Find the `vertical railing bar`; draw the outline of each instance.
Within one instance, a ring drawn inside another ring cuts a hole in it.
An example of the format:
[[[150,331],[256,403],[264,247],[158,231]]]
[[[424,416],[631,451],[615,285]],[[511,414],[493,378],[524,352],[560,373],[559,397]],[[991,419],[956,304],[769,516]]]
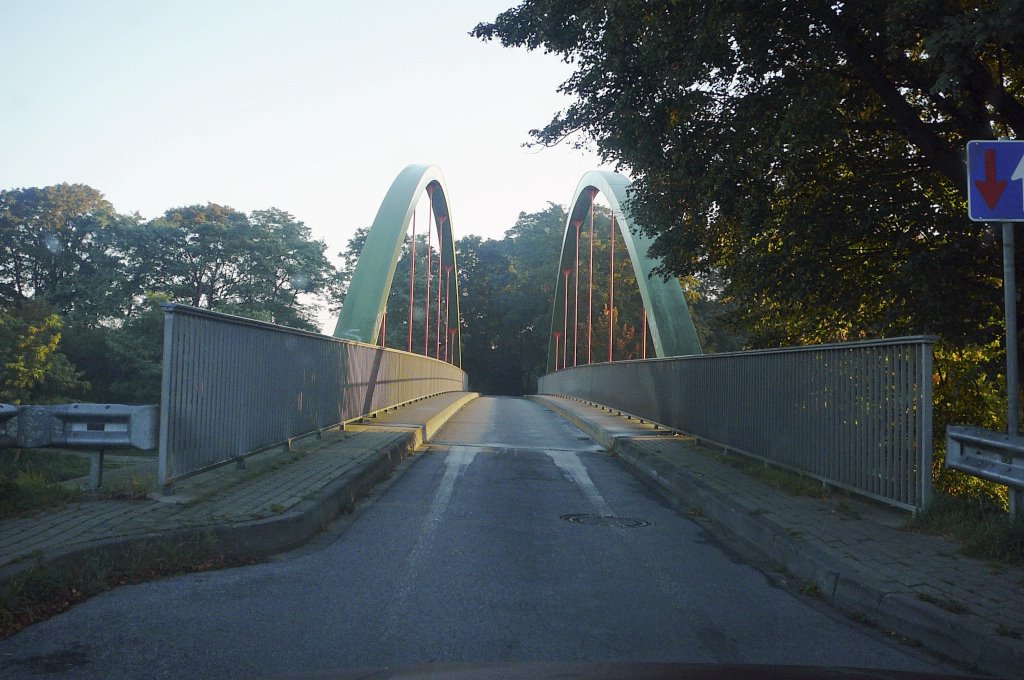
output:
[[[843,353],[843,359],[840,378],[840,384],[842,404],[842,414],[838,429],[840,438],[842,442],[842,451],[838,469],[838,481],[843,484],[849,484],[849,469],[850,461],[854,458],[853,451],[854,442],[851,436],[852,431],[850,426],[853,409],[852,388],[850,378],[852,372],[854,357],[854,349],[846,349]]]
[[[243,369],[241,365],[232,367],[226,381],[226,402],[223,406],[224,418],[231,421],[230,429],[234,436],[229,436],[224,443],[224,450],[226,454],[237,455],[244,453],[241,444],[246,426],[243,420],[240,404],[243,398],[242,385],[242,375]],[[250,353],[244,344],[244,338],[230,327],[224,327],[225,342],[224,351],[226,356],[231,357],[233,364],[240,364],[232,355],[246,356]]]
[[[888,382],[886,393],[887,410],[886,437],[888,468],[886,479],[886,496],[898,498],[897,481],[899,466],[896,436],[898,430],[897,423],[897,406],[896,391],[898,387],[898,373],[895,356],[897,348],[891,347],[885,350],[886,358],[886,375]]]
[[[204,327],[202,332],[198,334],[197,356],[201,370],[201,381],[202,387],[197,417],[199,441],[204,442],[208,440],[210,429],[210,413],[215,406],[211,397],[212,387],[215,383],[216,375],[211,375],[211,368],[216,367],[216,357],[211,355],[211,335],[210,330],[214,323],[205,319],[202,324]],[[203,455],[203,448],[197,445],[196,452],[197,457]]]
[[[878,493],[879,463],[879,422],[880,418],[879,407],[879,376],[880,370],[878,364],[877,354],[872,352],[869,356],[869,379],[870,383],[869,396],[869,405],[871,410],[869,439],[870,447],[870,454],[868,464],[868,491],[872,493]]]
[[[191,424],[199,408],[199,386],[196,382],[196,347],[197,339],[196,326],[199,320],[193,317],[188,317],[189,321],[187,329],[188,338],[184,346],[185,352],[183,356],[183,389],[182,397],[187,403],[184,413],[186,418],[183,422],[183,434],[182,441],[184,457],[181,474],[186,470],[194,468],[196,461],[196,450],[195,433],[200,423]]]
[[[879,403],[880,407],[879,430],[880,458],[879,493],[888,497],[889,493],[888,481],[891,475],[890,466],[889,435],[891,422],[890,403],[888,391],[891,369],[888,358],[888,351],[884,348],[877,352],[879,365]]]
[[[254,393],[254,377],[256,372],[251,366],[242,364],[236,372],[236,380],[234,384],[234,416],[239,426],[239,435],[233,449],[239,456],[250,450],[249,443],[253,440],[252,423],[246,421],[246,395]],[[258,337],[248,337],[239,331],[237,334],[244,357],[258,357],[257,348]]]
[[[911,427],[910,419],[913,413],[913,403],[912,398],[915,372],[912,365],[913,347],[899,347],[900,367],[900,393],[899,397],[900,425],[899,437],[900,467],[899,480],[900,484],[899,493],[900,499],[905,503],[914,504],[912,489],[914,477],[913,450],[910,439]]]
[[[829,400],[829,409],[825,412],[826,420],[824,424],[826,431],[825,440],[829,442],[828,449],[821,458],[821,476],[830,479],[836,479],[836,461],[841,455],[841,443],[838,438],[836,424],[839,418],[841,406],[840,401],[838,377],[841,371],[841,363],[842,359],[840,350],[827,350],[830,357],[826,379],[828,384]]]
[[[157,485],[163,488],[168,482],[170,471],[169,464],[170,431],[171,425],[170,418],[173,408],[171,402],[172,383],[174,375],[174,332],[173,313],[165,311],[164,316],[161,385],[159,435]]]
[[[811,382],[813,393],[818,395],[816,407],[813,411],[812,434],[810,438],[814,441],[813,447],[821,449],[829,446],[827,435],[826,425],[831,404],[827,378],[830,367],[830,357],[827,350],[821,350],[815,353],[817,360],[808,367],[808,378]],[[812,474],[820,472],[820,468],[808,467]]]
[[[230,424],[215,424],[223,409],[223,399],[220,388],[226,372],[220,343],[221,327],[214,321],[206,321],[206,331],[202,334],[203,343],[201,355],[205,366],[204,377],[204,398],[202,439],[210,445],[214,451],[222,451],[221,447],[224,431]]]
[[[780,428],[786,441],[785,451],[791,451],[805,436],[802,431],[803,407],[807,396],[801,389],[799,383],[798,367],[792,355],[782,356],[782,364],[785,375],[784,381],[789,397],[786,401],[784,410],[779,409]]]
[[[877,382],[877,393],[876,397],[879,408],[876,424],[877,428],[877,439],[879,447],[878,470],[875,493],[885,496],[886,488],[886,479],[888,475],[887,442],[888,418],[886,392],[887,373],[888,373],[884,349],[879,352],[876,348]]]
[[[178,355],[177,368],[177,379],[179,386],[178,396],[175,401],[177,406],[176,437],[177,444],[174,462],[174,477],[183,474],[190,462],[190,433],[187,425],[193,406],[193,395],[191,389],[188,358],[192,355],[192,347],[193,337],[192,327],[194,320],[187,316],[179,314],[176,322]]]
[[[828,370],[826,378],[829,388],[829,409],[825,412],[826,419],[824,426],[827,434],[825,438],[829,443],[829,448],[822,460],[822,476],[831,479],[835,479],[835,460],[841,456],[841,443],[838,438],[837,425],[841,413],[841,409],[838,377],[841,372],[841,350],[831,349],[826,351],[829,355]]]
[[[889,350],[892,357],[893,385],[890,395],[893,417],[890,427],[891,431],[891,454],[893,461],[893,474],[890,481],[893,498],[902,499],[903,495],[901,490],[902,480],[906,476],[902,461],[900,442],[901,425],[903,416],[900,412],[900,408],[902,393],[902,369],[899,356],[900,348],[894,347]]]
[[[825,412],[826,420],[824,424],[827,434],[824,439],[830,443],[821,460],[821,476],[831,479],[836,479],[836,460],[842,455],[841,442],[838,437],[837,421],[839,420],[841,409],[838,377],[841,372],[841,364],[842,358],[840,350],[827,350],[830,357],[826,379],[829,386],[829,409]]]
[[[814,363],[817,359],[818,352],[812,351],[807,354],[808,362],[801,362],[797,359],[794,360],[794,375],[796,376],[798,389],[804,394],[804,401],[796,422],[798,437],[792,448],[796,453],[808,445],[808,441],[816,436],[816,423],[817,417],[815,412],[818,408],[822,397],[816,390],[812,376]],[[820,446],[822,442],[815,442]]]
[[[775,457],[782,455],[784,450],[783,444],[780,440],[780,431],[778,426],[780,418],[780,409],[781,403],[785,397],[785,386],[783,380],[784,372],[778,361],[773,371],[756,377],[762,382],[762,391],[767,399],[768,421],[769,425],[767,430],[769,455]],[[778,399],[773,403],[770,397],[768,384],[776,385]]]
[[[933,364],[933,348],[931,342],[923,342],[919,345],[921,370],[920,377],[920,407],[918,411],[918,426],[920,433],[920,460],[918,466],[918,479],[920,479],[920,494],[917,500],[917,506],[920,511],[928,508],[932,501],[932,485],[933,441],[932,422],[933,394],[932,368]]]
[[[842,483],[848,483],[847,467],[852,457],[851,448],[849,421],[852,410],[851,405],[849,377],[851,370],[851,360],[852,350],[842,350],[842,357],[839,375],[839,382],[841,409],[841,416],[837,424],[837,437],[840,442],[841,447],[837,470],[837,479]]]
[[[806,365],[801,366],[799,372],[802,376],[805,384],[805,389],[811,398],[808,404],[809,408],[805,413],[805,428],[802,428],[802,442],[801,447],[811,446],[810,440],[815,440],[813,446],[820,447],[828,444],[821,441],[822,432],[821,427],[822,415],[827,404],[827,396],[824,386],[820,383],[824,370],[823,362],[826,360],[822,351],[812,351],[808,356],[810,360]],[[795,462],[799,464],[801,462],[798,458]]]
[[[844,377],[846,370],[847,350],[833,349],[835,355],[834,370],[832,379],[834,394],[835,409],[831,423],[832,434],[831,438],[834,446],[831,469],[828,477],[832,479],[841,480],[842,476],[842,467],[846,458],[846,443],[844,435],[845,431],[843,425],[847,408],[845,390]]]
[[[232,436],[237,434],[238,423],[231,407],[233,399],[228,381],[233,381],[235,377],[230,365],[231,358],[228,349],[230,331],[226,325],[216,323],[216,333],[212,338],[215,342],[215,352],[219,357],[217,369],[219,373],[213,387],[214,396],[212,401],[214,405],[212,421],[210,425],[212,429],[211,435],[218,437],[217,448],[224,455],[233,455],[233,448],[228,448],[232,440]]]
[[[850,357],[848,367],[848,390],[850,407],[849,414],[849,422],[846,436],[850,438],[849,447],[849,459],[846,466],[847,477],[844,481],[859,488],[858,469],[858,462],[861,456],[860,429],[861,418],[860,379],[861,374],[859,370],[861,358],[861,352],[855,347],[850,349]]]
[[[922,350],[923,345],[908,347],[906,352],[907,362],[907,388],[904,400],[905,407],[907,414],[907,429],[905,438],[907,450],[907,467],[912,472],[906,484],[905,500],[919,510],[921,497],[920,488],[920,482],[922,474],[919,463],[921,459],[921,449],[918,442],[918,435],[920,431],[920,411],[918,407],[918,396],[925,386],[922,382],[921,364]],[[930,476],[930,470],[926,473]]]
[[[857,488],[861,488],[862,480],[860,473],[861,463],[863,456],[862,436],[864,419],[863,412],[863,372],[862,368],[863,360],[863,351],[855,347],[851,351],[850,367],[851,423],[849,434],[852,440],[851,445],[851,457],[847,464],[848,482]]]
[[[858,349],[859,361],[861,368],[858,378],[860,395],[860,408],[861,426],[859,430],[860,454],[858,458],[858,487],[867,490],[870,480],[870,466],[869,462],[872,451],[871,446],[871,423],[874,416],[871,410],[871,393],[870,350],[866,348]]]
[[[189,347],[191,351],[188,360],[191,374],[190,381],[194,390],[194,397],[190,417],[195,419],[195,426],[189,433],[189,450],[193,465],[198,461],[201,450],[198,442],[205,431],[204,425],[205,417],[203,410],[205,403],[206,387],[204,378],[206,370],[206,366],[200,362],[204,353],[203,339],[205,336],[202,327],[206,322],[201,319],[195,319],[190,329],[192,337]]]
[[[894,416],[892,392],[894,385],[894,375],[892,353],[893,348],[881,348],[882,365],[883,369],[882,378],[882,400],[885,416],[882,422],[883,431],[884,459],[884,473],[882,489],[881,493],[887,497],[893,497],[893,487],[892,483],[895,473],[894,450],[892,440]]]

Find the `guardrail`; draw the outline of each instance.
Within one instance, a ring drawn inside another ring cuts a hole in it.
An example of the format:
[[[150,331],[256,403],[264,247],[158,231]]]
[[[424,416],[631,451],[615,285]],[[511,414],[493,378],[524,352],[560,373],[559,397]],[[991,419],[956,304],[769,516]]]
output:
[[[234,461],[241,461],[246,455],[286,443],[291,439],[336,426],[372,412],[431,395],[467,389],[466,374],[455,366],[430,358],[176,304],[162,304],[165,314],[158,483],[167,490],[174,481]]]
[[[51,447],[85,449],[92,453],[90,472],[90,486],[94,491],[102,485],[104,455],[107,450],[132,448],[146,450],[157,449],[159,412],[157,405],[136,405],[75,403],[48,406],[0,404],[0,447],[35,448]]]
[[[886,340],[600,364],[565,369],[540,378],[539,393],[576,397],[601,404],[857,493],[909,510],[921,510],[930,502],[932,458],[932,337],[919,336]]]
[[[971,426],[947,426],[947,439],[946,466],[1008,487],[1010,512],[1018,520],[1024,512],[1024,437]]]

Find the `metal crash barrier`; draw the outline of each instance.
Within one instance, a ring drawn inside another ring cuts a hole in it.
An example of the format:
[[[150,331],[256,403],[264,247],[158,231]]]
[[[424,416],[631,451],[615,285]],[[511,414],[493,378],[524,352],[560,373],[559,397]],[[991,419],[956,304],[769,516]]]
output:
[[[17,445],[14,427],[16,426],[16,420],[14,420],[18,414],[18,407],[6,404],[0,404],[0,449],[11,447],[15,447]]]
[[[80,403],[48,406],[26,405],[22,406],[0,405],[0,446],[19,448],[51,448],[86,449],[93,453],[90,469],[90,487],[95,490],[102,485],[104,451],[115,449],[129,449],[152,450],[158,448],[159,408],[155,405],[133,405]]]
[[[1011,435],[970,426],[948,426],[947,431],[947,443],[946,466],[1008,487],[1012,498],[1010,509],[1020,515],[1024,493],[1024,437]]]
[[[930,503],[932,456],[932,347],[935,337],[915,337],[781,349],[598,364],[565,369],[540,378],[539,393],[574,397],[602,404],[845,489],[909,510],[921,510]]]
[[[245,457],[383,409],[441,393],[467,389],[467,374],[453,365],[427,357],[331,337],[178,304],[162,304],[165,314],[158,483],[169,493],[174,481]]]

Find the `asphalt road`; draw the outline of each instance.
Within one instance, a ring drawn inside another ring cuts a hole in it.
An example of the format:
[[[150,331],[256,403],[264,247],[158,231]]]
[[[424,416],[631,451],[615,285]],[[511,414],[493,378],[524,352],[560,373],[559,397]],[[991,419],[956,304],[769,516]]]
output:
[[[429,662],[624,660],[786,664],[950,671],[923,653],[835,614],[780,575],[756,569],[710,535],[703,520],[674,510],[577,429],[528,400],[481,398],[471,403],[327,547],[263,565],[180,577],[111,591],[0,643],[0,674],[4,677],[246,677]]]

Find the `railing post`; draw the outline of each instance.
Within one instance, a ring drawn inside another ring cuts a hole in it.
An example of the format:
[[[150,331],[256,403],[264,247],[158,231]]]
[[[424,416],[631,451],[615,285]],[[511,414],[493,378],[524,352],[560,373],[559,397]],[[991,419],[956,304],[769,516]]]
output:
[[[931,504],[932,500],[933,435],[933,384],[932,380],[933,370],[933,346],[931,341],[923,341],[920,345],[920,359],[921,373],[919,377],[920,406],[918,412],[920,439],[920,453],[919,472],[920,480],[917,512],[925,511]]]
[[[168,482],[170,477],[169,462],[169,441],[171,382],[174,372],[173,367],[174,351],[174,308],[170,306],[165,306],[164,311],[163,346],[160,409],[158,470],[157,484],[162,488],[165,495],[172,493],[172,487]]]

